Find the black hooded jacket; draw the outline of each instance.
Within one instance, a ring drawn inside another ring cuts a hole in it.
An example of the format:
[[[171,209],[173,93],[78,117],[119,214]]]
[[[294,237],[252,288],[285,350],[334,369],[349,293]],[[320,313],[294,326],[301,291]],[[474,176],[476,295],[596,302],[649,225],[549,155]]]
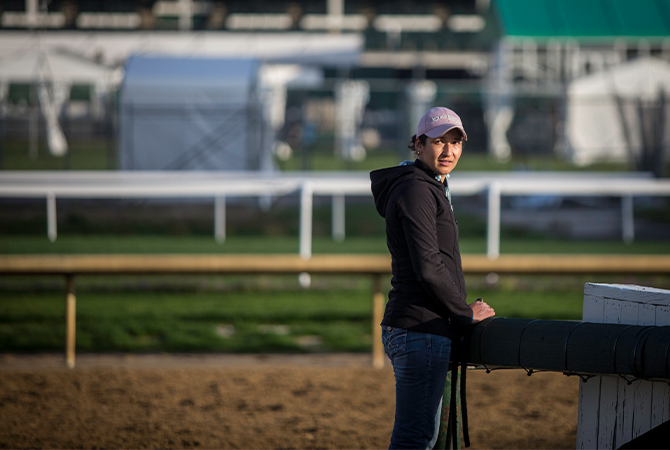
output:
[[[472,322],[472,311],[466,303],[466,293],[458,242],[458,230],[451,205],[446,197],[443,183],[435,179],[435,175],[422,161],[416,160],[413,164],[371,171],[372,191],[378,213],[386,219],[387,245],[392,256],[392,285],[382,325],[452,337],[458,336],[462,327]]]

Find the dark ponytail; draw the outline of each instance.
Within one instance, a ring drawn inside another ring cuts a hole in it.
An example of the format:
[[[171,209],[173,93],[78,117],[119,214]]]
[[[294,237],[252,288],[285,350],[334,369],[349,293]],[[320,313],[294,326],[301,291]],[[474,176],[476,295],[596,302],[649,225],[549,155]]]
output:
[[[407,146],[410,150],[416,153],[417,152],[416,145],[416,138],[417,140],[416,134],[412,136],[410,141]],[[423,134],[418,138],[422,145],[425,146],[427,141],[427,135]]]

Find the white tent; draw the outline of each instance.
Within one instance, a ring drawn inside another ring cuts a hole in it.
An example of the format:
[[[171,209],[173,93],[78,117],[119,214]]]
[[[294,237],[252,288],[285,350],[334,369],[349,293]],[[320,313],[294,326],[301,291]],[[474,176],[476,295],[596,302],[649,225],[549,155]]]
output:
[[[670,145],[670,133],[665,132],[664,138],[657,132],[670,127],[670,63],[655,58],[641,58],[609,70],[593,74],[576,80],[569,85],[567,95],[567,119],[566,130],[568,141],[568,158],[577,165],[583,166],[598,162],[619,162],[639,159],[643,151],[651,145],[661,145],[667,150]],[[664,111],[659,111],[661,92],[666,99]],[[656,125],[657,131],[649,129],[650,122],[657,120],[665,122]],[[644,111],[652,111],[656,116],[652,117]]]
[[[38,86],[37,92],[41,111],[46,121],[48,147],[52,154],[60,157],[67,152],[67,144],[58,120],[62,108],[69,95],[71,84],[86,84],[94,86],[94,102],[99,103],[102,98],[118,85],[121,79],[121,71],[108,68],[82,57],[62,51],[33,49],[25,52],[17,51],[0,61],[0,100],[4,100],[10,83],[23,83],[34,84]]]
[[[256,170],[271,171],[275,168],[272,156],[276,132],[284,123],[286,86],[319,86],[324,78],[320,70],[296,65],[262,65],[257,59],[242,59],[135,55],[128,60],[125,77],[121,89],[119,115],[120,131],[119,167],[124,170]]]
[[[169,31],[96,32],[64,31],[49,34],[48,38],[41,38],[39,33],[9,30],[0,34],[0,64],[38,47],[49,54],[61,54],[65,51],[100,61],[109,66],[124,65],[132,55],[158,58],[170,56],[184,61],[200,59],[254,59],[263,62],[263,67],[274,66],[260,75],[258,99],[263,105],[261,115],[266,117],[266,133],[259,140],[263,148],[273,148],[275,130],[282,125],[285,106],[286,86],[298,85],[308,87],[320,84],[323,77],[320,70],[315,71],[314,67],[348,67],[357,64],[364,45],[363,35],[359,33],[347,33],[343,34],[300,32],[291,33],[201,32],[184,32],[176,33]],[[79,63],[87,60],[80,59],[64,65],[81,74],[88,73],[88,68],[79,68]],[[264,161],[244,163],[244,168],[267,167],[270,161],[264,156]],[[120,160],[130,167],[138,167],[127,158],[131,153],[120,154]],[[122,71],[112,71],[111,78],[115,84],[120,82]],[[126,145],[121,138],[120,145],[122,151]],[[109,77],[96,75],[97,80]],[[243,146],[259,144],[252,142]],[[49,66],[60,65],[55,62]]]
[[[127,62],[125,78],[121,88],[119,111],[120,136],[119,167],[123,170],[256,170],[261,168],[263,159],[265,120],[259,97],[258,75],[259,63],[253,59],[188,58],[167,56],[132,56]]]

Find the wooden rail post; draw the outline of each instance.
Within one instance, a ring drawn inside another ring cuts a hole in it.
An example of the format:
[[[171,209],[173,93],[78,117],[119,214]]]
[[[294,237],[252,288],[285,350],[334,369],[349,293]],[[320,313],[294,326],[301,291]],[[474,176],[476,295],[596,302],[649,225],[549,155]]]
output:
[[[76,327],[76,300],[74,292],[74,283],[72,274],[68,274],[66,277],[66,338],[65,350],[66,362],[68,368],[74,368],[75,362],[75,349]]]
[[[373,345],[373,368],[384,368],[384,353],[381,338],[381,322],[383,318],[384,302],[384,297],[381,291],[381,275],[376,273],[373,277],[373,298],[372,331]]]

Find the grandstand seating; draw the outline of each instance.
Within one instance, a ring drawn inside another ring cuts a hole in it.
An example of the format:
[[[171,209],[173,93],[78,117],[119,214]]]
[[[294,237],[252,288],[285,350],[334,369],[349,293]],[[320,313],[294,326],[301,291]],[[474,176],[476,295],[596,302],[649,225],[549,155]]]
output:
[[[42,28],[51,30],[68,29],[91,30],[119,30],[124,31],[136,29],[171,30],[251,31],[364,32],[370,49],[426,51],[483,48],[497,35],[496,19],[488,7],[476,7],[489,2],[470,0],[457,0],[443,6],[428,0],[409,2],[392,1],[376,2],[349,0],[341,2],[341,15],[328,10],[327,1],[238,1],[146,0],[110,2],[87,0],[56,0],[49,3],[48,11],[40,10],[31,15],[27,8],[29,2],[16,0],[3,3],[0,20],[0,29],[21,29]]]

